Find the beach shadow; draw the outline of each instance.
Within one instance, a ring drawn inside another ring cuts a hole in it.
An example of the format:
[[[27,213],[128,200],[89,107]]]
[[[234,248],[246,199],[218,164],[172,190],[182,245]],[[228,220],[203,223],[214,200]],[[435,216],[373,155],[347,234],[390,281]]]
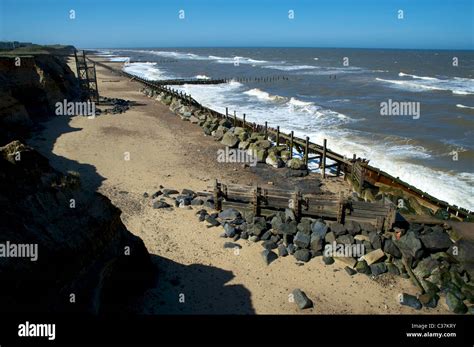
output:
[[[157,268],[157,279],[155,287],[147,291],[141,303],[145,314],[256,314],[251,302],[251,292],[242,285],[232,285],[226,284],[234,278],[233,272],[214,267],[200,264],[185,265],[157,255],[152,255],[152,262]]]

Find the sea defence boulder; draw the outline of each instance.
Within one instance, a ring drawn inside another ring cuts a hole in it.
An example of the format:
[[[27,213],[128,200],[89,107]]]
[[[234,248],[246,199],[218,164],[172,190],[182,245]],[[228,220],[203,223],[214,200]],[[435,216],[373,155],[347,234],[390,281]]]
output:
[[[51,168],[46,158],[17,140],[0,148],[0,255],[0,311],[5,312],[78,312],[101,313],[124,311],[128,296],[140,293],[155,277],[150,257],[141,239],[131,234],[120,220],[120,210],[113,206],[108,199],[99,193],[87,192],[82,189],[78,174],[72,173],[64,175]],[[23,253],[18,251],[23,246]]]

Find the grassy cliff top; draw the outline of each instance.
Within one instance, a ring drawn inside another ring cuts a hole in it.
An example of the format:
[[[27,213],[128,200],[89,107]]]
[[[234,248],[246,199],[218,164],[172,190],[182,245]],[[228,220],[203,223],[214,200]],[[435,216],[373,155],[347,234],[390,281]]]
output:
[[[53,45],[39,45],[30,43],[8,42],[0,42],[0,56],[21,56],[30,55],[30,56],[42,54],[67,55],[74,53],[75,47],[71,45],[61,45],[57,44]]]

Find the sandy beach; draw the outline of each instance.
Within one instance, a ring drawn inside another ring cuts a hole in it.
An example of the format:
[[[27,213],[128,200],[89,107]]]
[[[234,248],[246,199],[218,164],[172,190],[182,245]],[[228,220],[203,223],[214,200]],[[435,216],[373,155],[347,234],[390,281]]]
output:
[[[109,198],[122,212],[122,220],[130,232],[142,238],[159,271],[155,286],[129,304],[134,312],[149,314],[199,313],[286,314],[380,314],[449,313],[442,303],[435,309],[415,311],[398,303],[397,296],[403,292],[415,294],[417,289],[409,280],[385,274],[374,279],[361,274],[349,277],[342,264],[325,265],[319,257],[301,267],[292,256],[279,258],[267,267],[261,257],[262,245],[246,240],[236,241],[243,247],[238,251],[222,247],[226,239],[219,237],[223,228],[209,228],[196,217],[196,209],[153,209],[150,199],[142,197],[145,192],[151,195],[162,186],[179,190],[186,188],[198,191],[206,190],[216,179],[229,183],[266,185],[270,180],[276,185],[290,186],[295,183],[284,177],[278,170],[262,164],[254,168],[243,168],[241,164],[221,164],[216,161],[216,151],[224,147],[210,136],[205,136],[199,126],[181,120],[164,105],[140,93],[141,85],[97,66],[98,90],[102,96],[131,100],[137,103],[124,113],[100,115],[92,119],[79,116],[70,118],[59,116],[43,124],[44,128],[33,137],[29,144],[49,158],[53,167],[64,172],[71,170],[79,172],[85,189],[97,190]],[[303,290],[314,302],[313,308],[301,312],[288,297],[295,288]],[[349,186],[339,177],[322,180],[321,190],[350,192]],[[290,179],[319,186],[320,177],[312,173],[309,177]],[[119,67],[119,63],[109,63]]]

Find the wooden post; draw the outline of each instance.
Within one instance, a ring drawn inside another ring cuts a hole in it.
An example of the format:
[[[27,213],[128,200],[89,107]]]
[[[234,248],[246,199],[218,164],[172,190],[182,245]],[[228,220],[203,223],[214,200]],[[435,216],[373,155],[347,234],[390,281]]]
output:
[[[220,186],[217,179],[215,180],[214,191],[214,209],[217,211],[221,211],[222,207],[221,204],[220,195]]]
[[[306,137],[305,150],[304,163],[305,161],[306,166],[308,166],[309,160],[309,137]]]
[[[339,177],[340,175],[341,168],[341,164],[339,162],[337,165],[336,177]]]
[[[327,139],[324,139],[323,144],[323,148],[322,165],[322,174],[323,178],[326,178],[326,172],[325,174],[326,164],[326,157],[327,143]]]
[[[297,221],[300,221],[301,213],[301,192],[299,191],[297,191],[292,194],[293,204],[293,210]]]
[[[265,122],[264,131],[265,139],[267,139],[268,132],[267,128],[268,130],[268,125],[266,120]]]
[[[276,142],[277,147],[278,146],[280,141],[280,126],[277,126]]]
[[[337,222],[343,224],[344,222],[344,215],[345,205],[342,192],[340,192],[339,197],[338,205],[338,209]]]
[[[259,216],[260,214],[259,195],[260,197],[260,188],[257,186],[253,191],[253,210],[254,216]]]
[[[228,116],[228,107],[226,107],[226,116],[225,114],[227,120]]]
[[[235,128],[237,121],[236,116],[236,112],[234,109],[234,121],[233,122]]]
[[[244,112],[243,117],[243,127],[245,130],[246,124],[246,115]]]
[[[290,150],[289,156],[291,160],[293,157],[293,143],[294,131],[291,131],[290,136],[290,145],[289,152]]]
[[[356,155],[354,152],[353,157],[353,161],[357,160],[356,159]]]

